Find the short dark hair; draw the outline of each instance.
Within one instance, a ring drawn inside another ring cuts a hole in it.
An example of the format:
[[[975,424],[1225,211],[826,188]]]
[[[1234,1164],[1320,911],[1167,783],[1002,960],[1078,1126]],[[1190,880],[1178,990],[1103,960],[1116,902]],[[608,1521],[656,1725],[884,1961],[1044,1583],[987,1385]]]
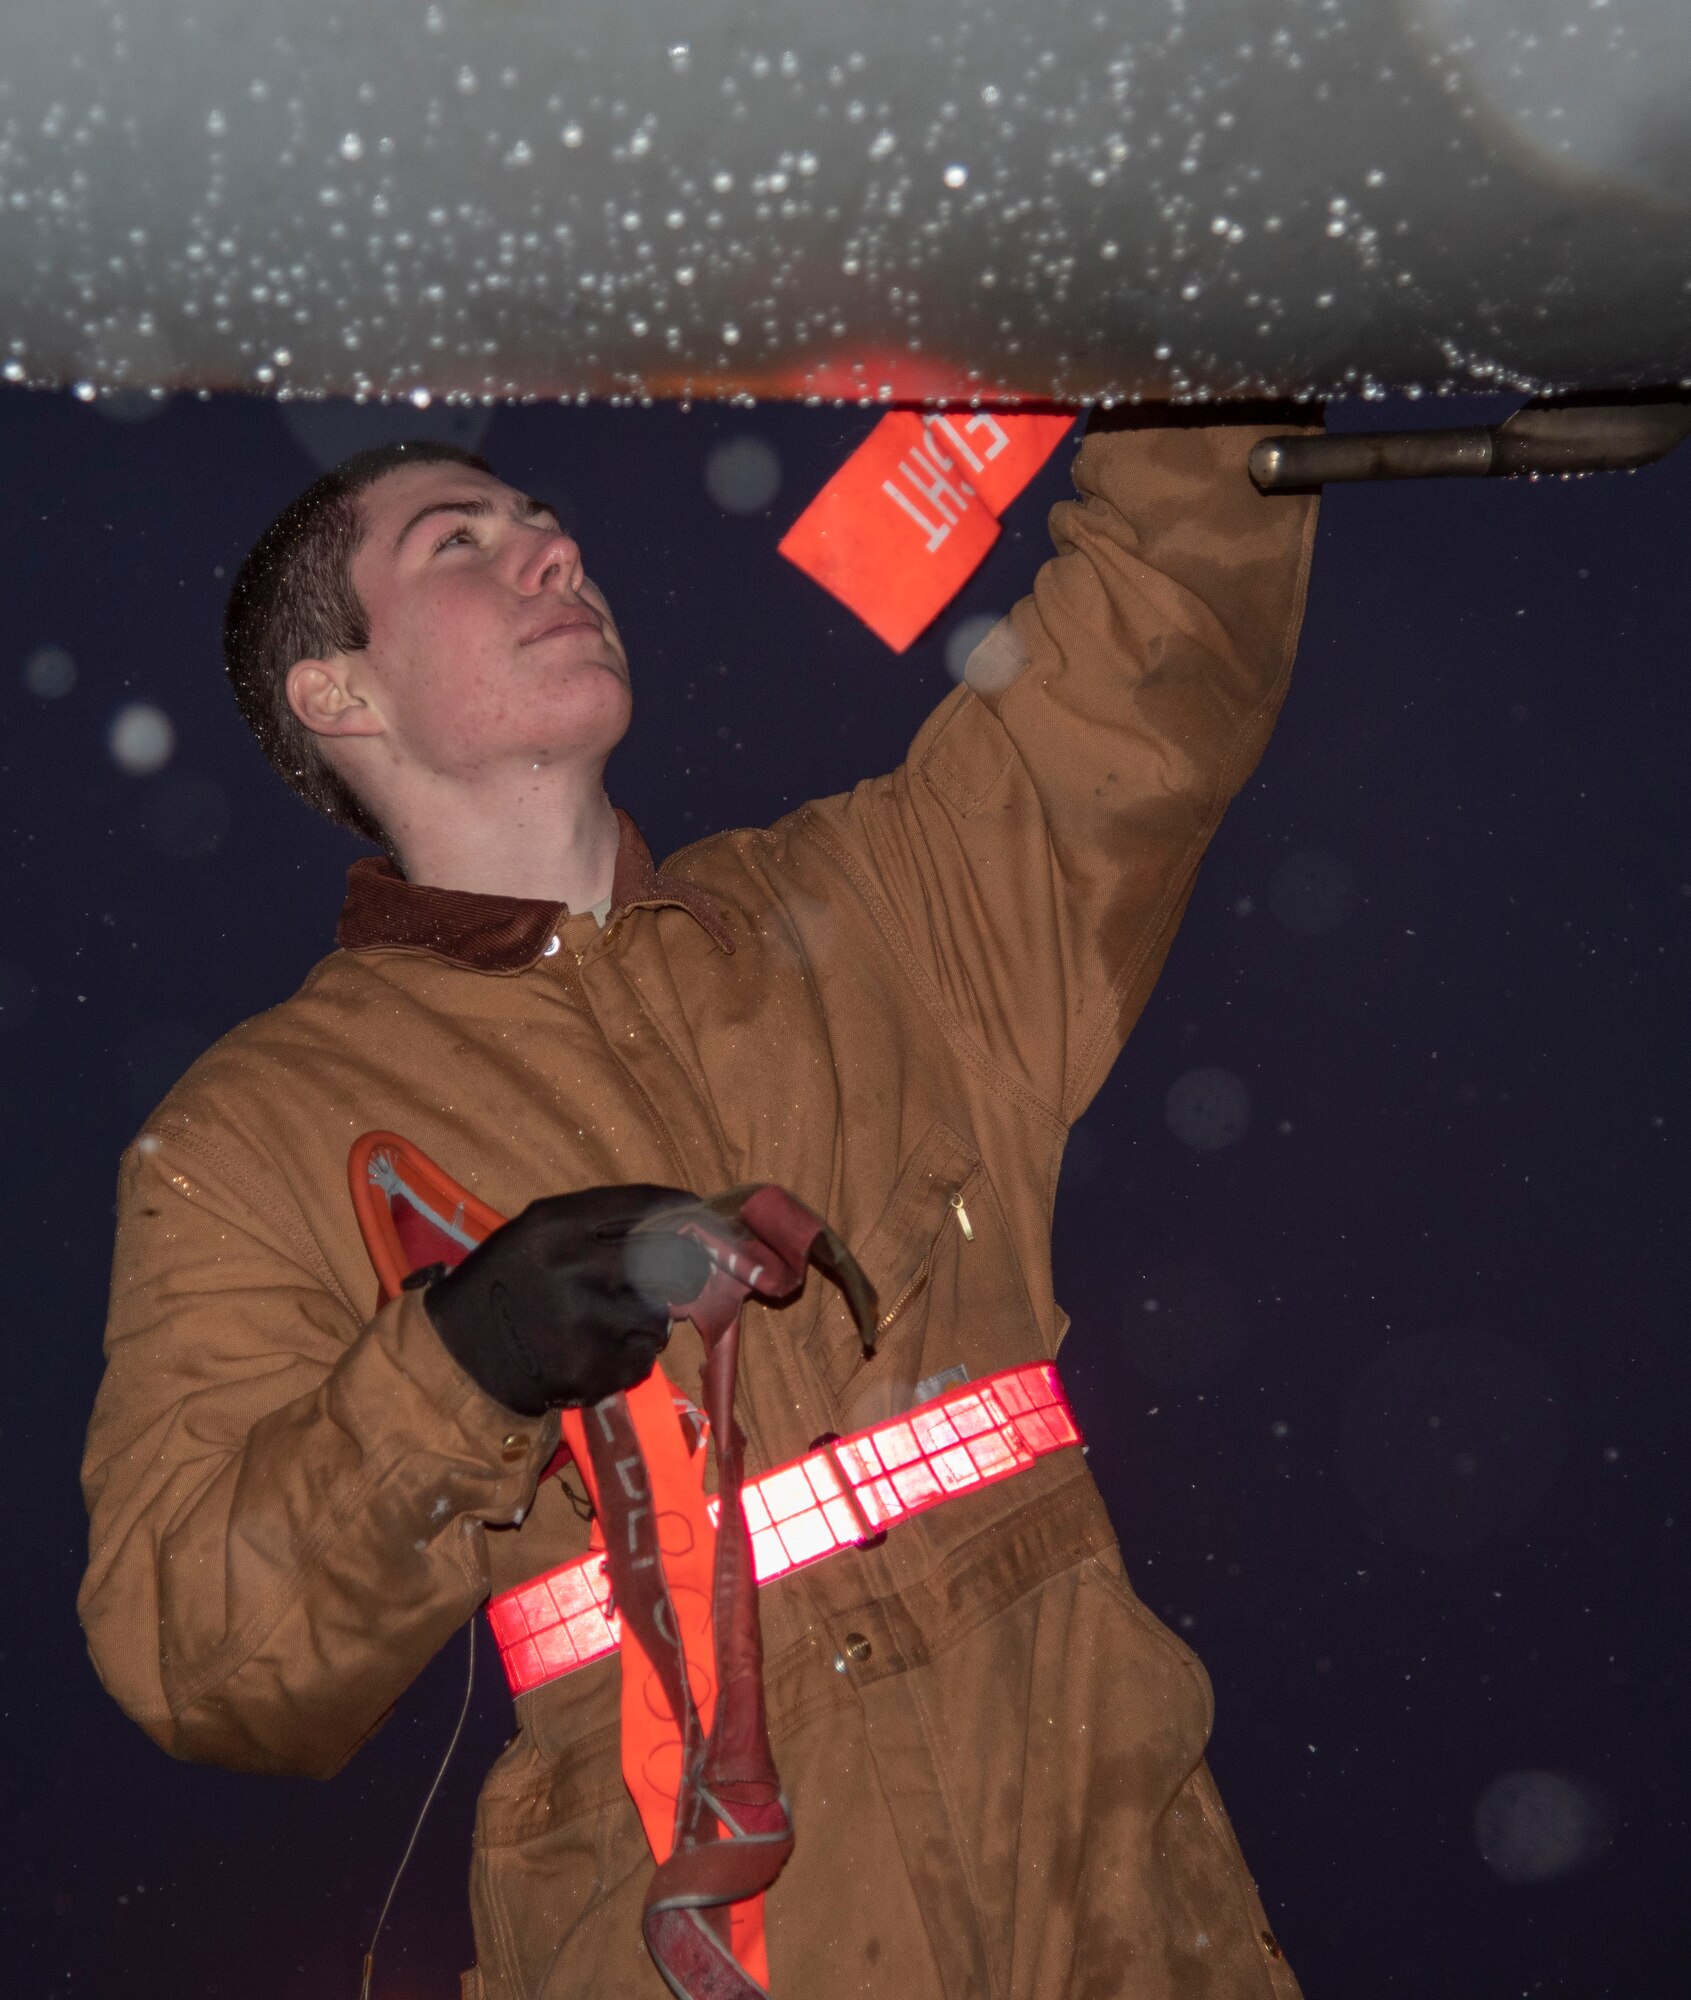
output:
[[[370,642],[369,619],[352,583],[352,562],[365,534],[358,494],[392,471],[414,464],[452,461],[491,475],[491,467],[481,457],[443,441],[417,440],[386,444],[360,452],[330,469],[293,501],[262,534],[240,566],[225,608],[223,638],[226,672],[243,715],[275,771],[310,805],[340,825],[384,848],[389,845],[381,825],[326,759],[320,740],[290,709],[285,680],[295,661],[363,650]]]

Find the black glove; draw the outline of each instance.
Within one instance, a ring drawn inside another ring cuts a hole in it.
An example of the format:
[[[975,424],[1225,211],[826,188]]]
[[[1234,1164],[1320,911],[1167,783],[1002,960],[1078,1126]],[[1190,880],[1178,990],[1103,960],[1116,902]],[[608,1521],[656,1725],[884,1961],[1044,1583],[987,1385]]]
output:
[[[490,1396],[517,1414],[539,1416],[550,1408],[587,1406],[644,1381],[669,1339],[669,1306],[689,1303],[703,1290],[713,1266],[698,1242],[672,1232],[630,1236],[633,1225],[667,1208],[693,1205],[697,1198],[684,1191],[645,1183],[594,1187],[537,1201],[492,1234],[455,1268],[427,1283],[423,1304],[448,1351]]]

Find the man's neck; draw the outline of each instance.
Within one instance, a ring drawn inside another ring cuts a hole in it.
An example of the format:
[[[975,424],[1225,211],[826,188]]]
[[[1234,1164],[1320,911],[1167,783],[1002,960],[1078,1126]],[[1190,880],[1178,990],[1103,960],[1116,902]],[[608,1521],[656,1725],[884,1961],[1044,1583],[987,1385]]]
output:
[[[589,787],[561,794],[551,786],[536,785],[500,801],[439,801],[431,809],[413,808],[390,830],[405,879],[416,884],[481,894],[565,903],[574,914],[586,911],[610,896],[619,841],[618,822],[600,779]]]

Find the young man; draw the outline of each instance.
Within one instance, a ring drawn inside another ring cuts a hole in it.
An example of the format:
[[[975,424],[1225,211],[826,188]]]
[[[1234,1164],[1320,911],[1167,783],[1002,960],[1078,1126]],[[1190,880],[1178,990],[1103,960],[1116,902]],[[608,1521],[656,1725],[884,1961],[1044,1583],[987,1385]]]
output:
[[[648,1373],[689,1274],[607,1263],[603,1234],[692,1191],[774,1181],[829,1220],[880,1295],[879,1346],[866,1360],[844,1300],[817,1276],[784,1308],[746,1307],[738,1407],[752,1474],[930,1399],[934,1383],[1054,1358],[1069,1321],[1052,1298],[1049,1231],[1065,1135],[1100,1087],[1156,979],[1219,816],[1262,752],[1286,687],[1303,603],[1315,502],[1257,495],[1245,459],[1268,422],[1096,419],[1051,525],[1057,551],[889,773],[760,828],[714,834],[658,868],[600,780],[631,713],[630,669],[610,610],[556,520],[472,459],[427,445],[363,455],[303,495],[253,550],[231,597],[226,648],[237,695],[277,769],[313,803],[390,850],[353,866],[335,950],[286,1003],[238,1028],[193,1066],[125,1154],[105,1376],[84,1464],[93,1535],[81,1614],[111,1693],[170,1752],[247,1769],[332,1774],[439,1648],[488,1598],[583,1553],[589,1531],[553,1476],[558,1414]],[[1203,1761],[1212,1703],[1202,1666],[1134,1597],[1085,1461],[1071,1447],[769,1585],[760,1593],[770,1731],[798,1839],[765,1908],[772,1991],[809,2000],[896,1991],[902,2000],[1295,1995]],[[479,1962],[465,1992],[494,2000],[659,1994],[638,1921],[651,1860],[619,1766],[619,1670],[607,1659],[528,1692],[480,1803],[471,1879]],[[350,1143],[371,1128],[400,1132],[511,1223],[447,1278],[381,1305],[346,1187]],[[699,1337],[678,1321],[664,1367],[679,1389],[697,1381]]]

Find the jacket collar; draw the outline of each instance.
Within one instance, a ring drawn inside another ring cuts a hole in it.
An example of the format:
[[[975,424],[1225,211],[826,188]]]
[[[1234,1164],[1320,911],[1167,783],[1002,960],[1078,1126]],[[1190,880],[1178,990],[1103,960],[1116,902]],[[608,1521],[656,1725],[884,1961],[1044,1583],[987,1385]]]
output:
[[[336,943],[346,950],[417,949],[477,971],[512,972],[532,966],[571,912],[567,904],[430,887],[408,883],[387,856],[361,858],[349,869],[347,894],[337,926]],[[620,828],[608,923],[628,908],[673,905],[686,909],[724,951],[733,951],[732,937],[723,916],[693,884],[655,869],[647,845],[627,813],[613,807]]]

